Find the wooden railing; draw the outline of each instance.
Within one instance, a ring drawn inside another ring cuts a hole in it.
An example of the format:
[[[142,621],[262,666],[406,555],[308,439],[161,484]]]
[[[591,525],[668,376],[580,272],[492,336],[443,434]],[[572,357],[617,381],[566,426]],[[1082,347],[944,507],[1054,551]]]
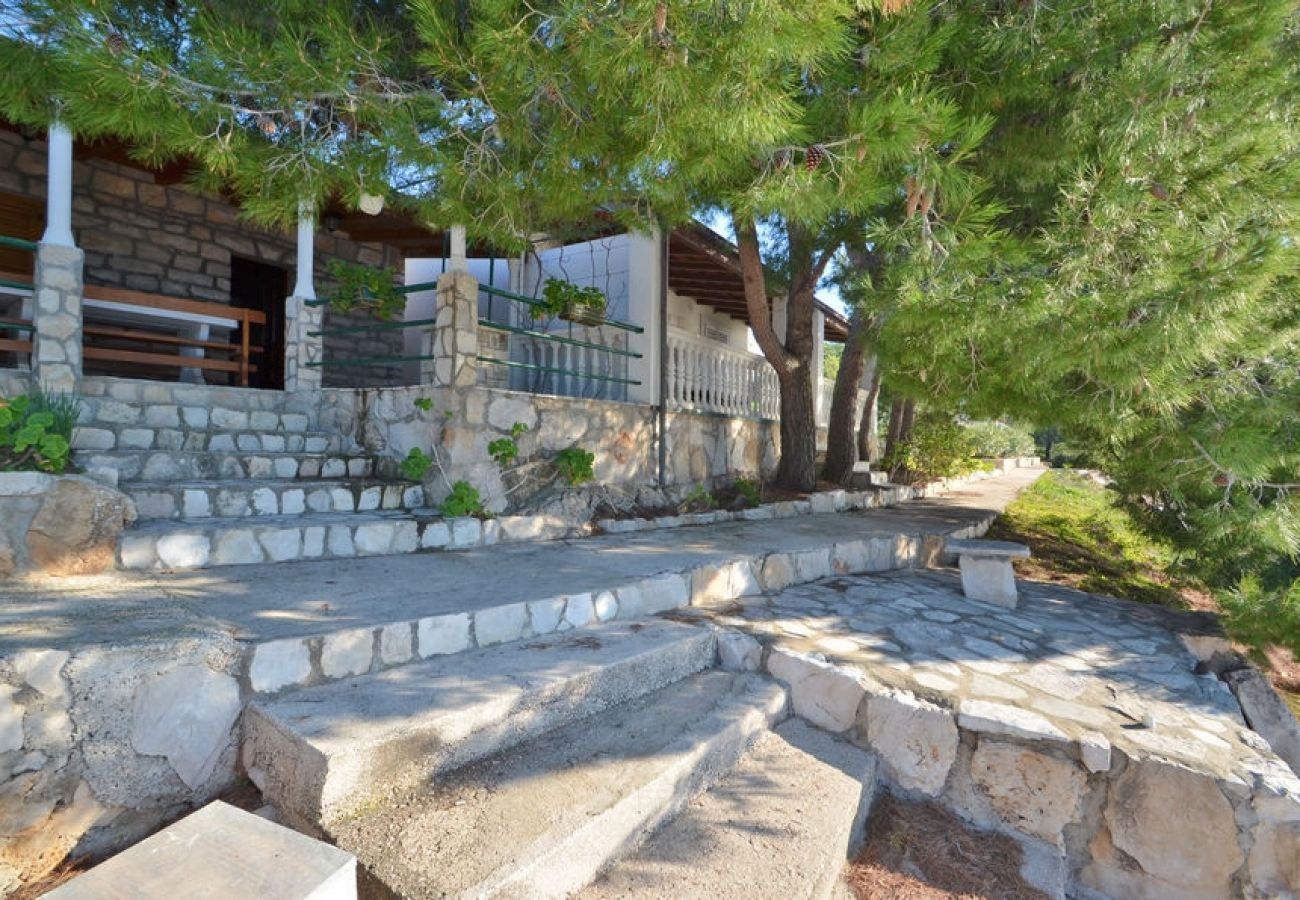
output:
[[[0,317],[0,352],[23,354],[30,360],[33,347],[32,334],[34,329],[32,322],[26,319],[5,315]],[[32,276],[24,274],[0,271],[0,296],[18,297],[27,300],[32,297]],[[34,242],[0,235],[0,249],[29,253],[35,251],[37,246]]]
[[[258,370],[252,358],[264,349],[251,343],[251,326],[266,324],[265,312],[218,303],[177,298],[125,289],[87,285],[83,301],[83,355],[85,359],[144,366],[229,373],[236,378],[240,386],[248,386],[250,374]],[[120,324],[107,324],[90,320],[91,313],[97,320],[103,312],[113,312],[142,324],[179,326],[191,330],[189,335]],[[234,342],[210,340],[206,335],[210,328],[237,331]],[[211,358],[210,353],[228,354],[230,358]],[[159,352],[160,348],[175,348],[175,353]],[[104,345],[137,344],[139,348]],[[193,355],[183,354],[184,349],[196,351]]]

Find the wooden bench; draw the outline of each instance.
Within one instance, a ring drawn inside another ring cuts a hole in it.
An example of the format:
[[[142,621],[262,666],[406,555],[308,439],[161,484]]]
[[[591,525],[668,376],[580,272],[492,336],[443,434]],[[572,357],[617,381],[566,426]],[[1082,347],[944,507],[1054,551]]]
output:
[[[1016,608],[1018,596],[1012,563],[1013,559],[1030,557],[1031,553],[1027,546],[1012,542],[976,540],[950,540],[945,543],[945,550],[958,556],[963,592],[968,598],[991,603],[1008,608]]]

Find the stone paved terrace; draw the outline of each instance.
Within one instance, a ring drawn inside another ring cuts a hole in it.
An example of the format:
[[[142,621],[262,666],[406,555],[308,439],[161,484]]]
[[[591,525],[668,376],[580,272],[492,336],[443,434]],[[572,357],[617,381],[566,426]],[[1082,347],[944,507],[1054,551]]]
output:
[[[795,714],[878,752],[890,781],[906,795],[935,797],[981,825],[1013,831],[1051,868],[1064,858],[1068,890],[1093,889],[1107,896],[1179,897],[1224,896],[1289,897],[1300,881],[1300,781],[1245,722],[1231,689],[1210,671],[1199,675],[1195,647],[1203,653],[1216,642],[1202,617],[1089,594],[1058,585],[1021,582],[1019,608],[1010,610],[964,598],[954,569],[936,569],[832,578],[708,610],[671,614],[675,618],[703,617],[755,636],[765,646],[766,670],[791,686]]]
[[[550,542],[501,545],[454,552],[227,567],[191,572],[117,572],[91,577],[0,582],[0,655],[33,647],[58,648],[223,634],[251,643],[318,634],[607,589],[664,573],[684,572],[720,561],[780,551],[796,553],[840,542],[906,534],[942,534],[986,523],[1041,473],[1041,469],[1019,469],[941,498],[909,502],[900,507],[768,521],[742,521]]]

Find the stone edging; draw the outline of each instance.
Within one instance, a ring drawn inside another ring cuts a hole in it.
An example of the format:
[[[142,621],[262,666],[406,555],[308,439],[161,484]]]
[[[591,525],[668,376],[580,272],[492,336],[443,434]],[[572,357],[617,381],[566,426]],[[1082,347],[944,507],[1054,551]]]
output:
[[[939,558],[944,539],[981,535],[991,522],[992,516],[980,522],[945,534],[903,534],[837,543],[816,549],[791,552],[778,551],[729,559],[677,572],[660,573],[622,586],[416,619],[313,636],[279,639],[251,645],[247,652],[249,685],[254,693],[267,694],[358,675],[423,659],[592,625],[616,619],[632,619],[685,607],[726,602],[840,574],[860,574],[921,566]]]

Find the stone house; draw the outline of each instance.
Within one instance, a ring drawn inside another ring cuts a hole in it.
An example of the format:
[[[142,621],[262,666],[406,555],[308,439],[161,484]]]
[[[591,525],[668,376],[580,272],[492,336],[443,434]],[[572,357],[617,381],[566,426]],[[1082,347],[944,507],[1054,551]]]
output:
[[[228,199],[188,188],[183,165],[149,170],[112,142],[79,143],[57,126],[46,136],[0,125],[0,396],[39,390],[81,395],[84,405],[74,443],[79,466],[119,485],[136,500],[142,527],[158,529],[152,544],[198,522],[207,528],[208,554],[225,538],[248,517],[298,533],[298,553],[310,553],[296,516],[345,516],[365,511],[407,517],[438,503],[451,480],[467,479],[496,511],[506,508],[506,489],[486,447],[518,422],[530,428],[522,449],[541,459],[576,444],[594,453],[597,481],[631,493],[648,486],[689,488],[769,472],[776,460],[778,397],[774,374],[752,345],[735,249],[701,225],[684,226],[663,237],[609,232],[579,243],[542,243],[520,259],[494,258],[489,250],[465,246],[463,231],[429,229],[400,209],[366,213],[331,208],[301,219],[294,235],[251,227]],[[404,317],[384,322],[365,309],[343,312],[328,305],[331,260],[392,269],[408,299]],[[602,317],[584,322],[535,315],[536,301],[551,278],[599,288],[609,303]],[[397,478],[398,462],[413,450],[436,448],[448,478],[429,478],[419,490]],[[824,304],[818,310],[819,339],[844,340],[848,322]],[[212,556],[214,562],[265,558],[263,549]],[[820,422],[829,414],[829,382],[818,393]],[[142,565],[169,565],[151,549]],[[397,552],[389,534],[373,545]]]

